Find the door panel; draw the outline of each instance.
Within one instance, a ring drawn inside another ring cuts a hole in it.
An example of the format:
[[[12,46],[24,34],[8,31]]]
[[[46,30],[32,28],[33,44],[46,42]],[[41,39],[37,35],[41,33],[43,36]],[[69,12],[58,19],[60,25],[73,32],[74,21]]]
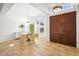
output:
[[[67,13],[59,15],[53,16],[50,17],[50,41],[53,42],[59,43],[67,45],[74,46],[76,47],[76,12],[75,11],[73,12]]]
[[[62,39],[61,40],[63,44],[71,45],[72,46],[76,46],[76,12],[69,12],[71,13],[62,14],[62,19],[60,20],[62,20],[61,24],[63,35],[62,34]]]
[[[60,30],[60,25],[61,15],[56,15],[58,16],[51,16],[50,19],[50,36],[51,34],[50,38],[51,40],[50,41],[54,42],[58,42],[59,44],[60,40],[60,36],[61,38],[60,33],[61,35]]]

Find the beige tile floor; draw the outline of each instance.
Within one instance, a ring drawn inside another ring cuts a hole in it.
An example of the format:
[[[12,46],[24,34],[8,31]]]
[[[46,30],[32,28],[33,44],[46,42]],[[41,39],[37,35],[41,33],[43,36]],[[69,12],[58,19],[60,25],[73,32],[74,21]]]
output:
[[[79,48],[77,48],[73,47],[60,44],[56,43],[49,42],[45,40],[41,39],[39,39],[36,43],[32,42],[27,42],[21,46],[20,47],[19,40],[13,40],[0,43],[0,56],[61,56],[59,55],[63,56],[65,55],[70,56],[68,55],[73,56],[71,55],[78,56],[79,54]]]

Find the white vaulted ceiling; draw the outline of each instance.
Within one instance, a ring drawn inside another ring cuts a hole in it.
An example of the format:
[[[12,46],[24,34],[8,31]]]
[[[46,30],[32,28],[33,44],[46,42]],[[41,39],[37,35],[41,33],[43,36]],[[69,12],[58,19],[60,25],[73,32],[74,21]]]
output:
[[[9,10],[14,4],[15,3],[0,3],[0,14],[6,14]]]
[[[21,14],[22,15],[22,14],[26,14],[27,15],[29,13],[30,16],[35,16],[44,13],[44,14],[53,14],[53,10],[52,9],[55,5],[59,3],[0,3],[0,12],[1,14],[11,15],[11,12],[12,14],[15,13],[17,15],[17,14]],[[77,7],[78,4],[74,4],[74,3],[60,3],[63,6],[62,12],[64,11],[65,12],[66,10],[69,10],[69,9],[75,9]],[[28,12],[28,8],[29,8],[29,12]],[[12,12],[14,12],[12,13]],[[15,13],[16,12],[16,13]],[[19,15],[18,16],[19,16]]]
[[[9,10],[5,15],[7,16],[5,17],[9,17],[7,18],[12,19],[20,23],[22,22],[23,23],[27,21],[28,20],[30,21],[36,18],[33,17],[41,16],[39,15],[44,13],[42,12],[38,9],[27,3],[15,3]]]
[[[17,17],[21,17],[32,16],[36,16],[42,13],[41,11],[34,7],[29,4],[21,3],[19,4],[14,4],[12,8],[6,13],[7,17],[9,15],[15,16],[16,14]]]

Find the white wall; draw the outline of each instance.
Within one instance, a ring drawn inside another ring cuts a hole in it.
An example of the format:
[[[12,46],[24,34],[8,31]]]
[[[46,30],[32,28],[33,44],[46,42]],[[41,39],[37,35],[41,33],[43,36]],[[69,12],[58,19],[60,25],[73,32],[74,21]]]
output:
[[[79,48],[79,7],[78,5],[76,12],[77,12],[76,15],[76,20],[77,18],[76,23],[76,34],[77,32],[76,37],[77,41],[76,39],[77,44],[77,48]]]
[[[9,39],[13,39],[16,38],[16,32],[18,32],[18,25],[21,23],[25,23],[28,19],[28,9],[30,6],[30,16],[38,16],[42,13],[43,15],[43,13],[35,8],[28,4],[15,4],[14,6],[13,4],[13,8],[12,6],[9,11],[4,15],[1,14],[0,17],[0,41],[5,41]],[[48,32],[47,28],[48,30],[47,26],[48,22],[47,19],[48,21],[46,14],[45,16],[44,22],[45,24],[45,32],[41,34],[43,35],[40,35],[44,37],[42,38],[48,38]]]
[[[16,28],[15,29],[13,29],[14,26],[16,26],[14,23],[16,22],[15,22],[7,18],[5,15],[0,15],[0,42],[2,42],[2,41],[11,40],[16,38],[16,34],[15,31],[16,31]],[[14,24],[14,25],[13,25]]]
[[[49,19],[49,15],[45,15],[45,18],[44,23],[45,23],[44,27],[45,25],[44,29],[45,27],[44,38],[49,40],[50,38],[49,39],[50,34],[48,33],[50,33],[49,28],[50,30],[50,23],[49,25],[50,20]]]

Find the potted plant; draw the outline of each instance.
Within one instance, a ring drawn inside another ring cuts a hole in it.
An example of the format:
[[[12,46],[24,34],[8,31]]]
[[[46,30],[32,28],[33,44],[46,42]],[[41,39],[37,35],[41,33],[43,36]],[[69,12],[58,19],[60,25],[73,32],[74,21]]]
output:
[[[31,35],[35,34],[34,24],[32,24],[34,23],[30,24],[30,33]]]

